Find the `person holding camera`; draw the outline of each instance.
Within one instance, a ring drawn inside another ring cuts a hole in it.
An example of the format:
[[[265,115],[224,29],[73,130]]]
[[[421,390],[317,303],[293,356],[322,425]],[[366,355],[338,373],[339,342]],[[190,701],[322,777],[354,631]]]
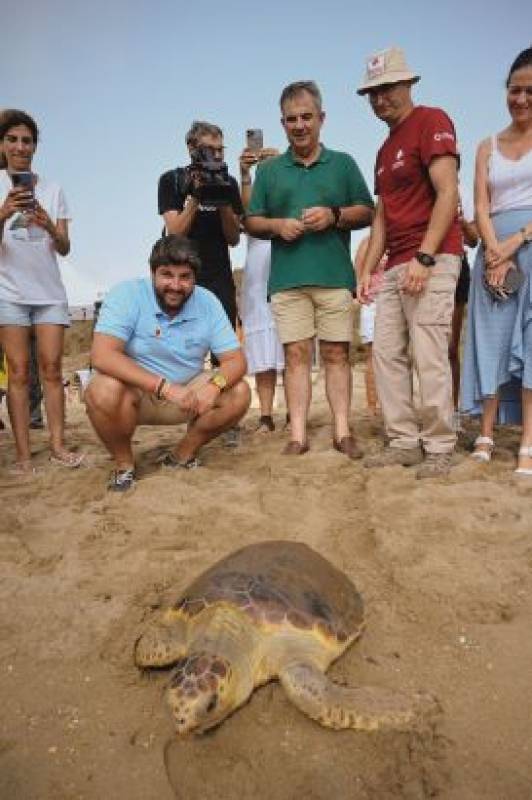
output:
[[[217,125],[201,121],[194,121],[186,136],[186,142],[191,158],[190,165],[165,172],[159,179],[158,196],[159,213],[163,217],[167,234],[176,234],[187,237],[196,243],[202,265],[197,284],[213,292],[222,304],[234,329],[237,315],[236,295],[229,254],[229,247],[238,245],[240,236],[240,219],[243,212],[237,181],[228,174],[224,159],[223,132]]]
[[[370,225],[373,215],[373,202],[363,177],[353,159],[348,154],[330,150],[320,143],[320,133],[325,118],[320,91],[314,81],[299,81],[284,88],[280,100],[282,123],[290,146],[286,152],[259,165],[246,218],[246,228],[252,236],[272,239],[272,254],[269,293],[280,339],[284,346],[286,363],[285,385],[291,424],[291,440],[283,451],[285,455],[302,455],[308,451],[307,419],[311,398],[311,372],[314,335],[318,336],[325,375],[326,392],[333,417],[333,447],[352,460],[362,455],[349,426],[352,384],[349,348],[353,333],[353,302],[354,276],[350,253],[350,230]]]
[[[69,326],[67,299],[59,270],[57,254],[66,256],[70,249],[68,230],[69,212],[63,191],[57,184],[46,180],[32,171],[32,162],[40,133],[32,117],[19,109],[6,109],[0,113],[0,167],[7,168],[0,173],[0,341],[5,351],[9,371],[8,406],[17,455],[14,471],[17,475],[33,473],[29,436],[30,419],[28,390],[30,378],[30,331],[34,325],[50,438],[50,463],[65,467],[79,467],[84,456],[66,449],[64,441],[64,394],[61,367],[65,327]]]

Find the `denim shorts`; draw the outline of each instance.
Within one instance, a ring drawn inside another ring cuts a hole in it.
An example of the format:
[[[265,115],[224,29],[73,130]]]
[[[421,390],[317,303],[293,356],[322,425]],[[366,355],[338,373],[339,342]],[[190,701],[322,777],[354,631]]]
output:
[[[66,303],[59,303],[47,305],[32,305],[24,304],[8,301],[0,300],[0,326],[10,326],[31,327],[32,325],[47,324],[61,325],[67,327],[70,325],[70,321],[68,311],[68,307]]]

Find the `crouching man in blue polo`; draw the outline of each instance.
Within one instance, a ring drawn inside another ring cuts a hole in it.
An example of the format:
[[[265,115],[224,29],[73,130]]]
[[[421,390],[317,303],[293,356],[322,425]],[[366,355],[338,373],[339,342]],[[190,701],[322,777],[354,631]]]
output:
[[[116,462],[107,488],[114,491],[125,491],[133,486],[135,479],[135,465],[132,447],[132,438],[137,425],[168,425],[188,423],[185,435],[161,460],[165,466],[189,468],[198,466],[197,454],[202,446],[236,424],[245,415],[250,403],[250,390],[243,378],[246,371],[245,357],[221,303],[210,291],[195,285],[201,262],[193,244],[182,236],[170,235],[157,241],[150,256],[151,279],[135,279],[121,283],[110,291],[103,304],[95,331],[91,355],[92,365],[97,371],[86,390],[85,397],[88,414],[97,434]],[[210,350],[219,359],[219,368],[214,372],[204,372],[204,360]]]

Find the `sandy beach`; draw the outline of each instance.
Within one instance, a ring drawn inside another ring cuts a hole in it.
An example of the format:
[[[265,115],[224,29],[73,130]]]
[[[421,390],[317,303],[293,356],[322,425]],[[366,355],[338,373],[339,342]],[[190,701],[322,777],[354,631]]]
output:
[[[241,447],[227,450],[219,440],[205,448],[202,469],[174,472],[157,467],[157,455],[175,440],[177,430],[140,428],[135,437],[140,479],[133,492],[118,497],[104,491],[111,463],[94,435],[75,391],[68,392],[68,444],[87,453],[85,467],[70,471],[48,465],[46,432],[32,432],[32,448],[39,471],[35,478],[12,478],[7,470],[14,453],[9,430],[0,433],[0,484],[2,491],[0,534],[0,793],[2,800],[264,800],[368,799],[529,800],[532,796],[532,697],[530,690],[532,599],[532,482],[513,476],[518,429],[498,430],[494,458],[489,466],[472,463],[466,452],[477,429],[472,421],[461,436],[454,469],[447,478],[416,482],[413,471],[399,467],[370,471],[334,452],[321,376],[317,375],[310,425],[311,452],[301,458],[282,458],[284,408],[276,410],[277,432],[267,436],[252,434],[259,413],[254,408],[245,419]],[[198,573],[238,546],[269,539],[291,539],[311,545],[349,575],[364,596],[368,629],[330,671],[341,684],[386,686],[407,692],[428,691],[437,697],[441,713],[416,731],[366,733],[325,730],[293,708],[276,682],[255,691],[249,703],[207,736],[177,740],[161,696],[169,673],[141,675],[132,663],[133,645],[143,626]],[[362,366],[355,364],[354,428],[366,452],[381,446],[382,424],[364,414]],[[88,324],[71,330],[65,375],[87,364]]]

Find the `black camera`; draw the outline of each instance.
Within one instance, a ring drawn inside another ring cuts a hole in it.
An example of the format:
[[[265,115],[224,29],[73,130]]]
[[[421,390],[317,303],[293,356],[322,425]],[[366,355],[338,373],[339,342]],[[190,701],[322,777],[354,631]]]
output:
[[[191,164],[185,168],[186,180],[188,184],[186,194],[190,193],[199,200],[200,204],[218,207],[231,204],[231,186],[227,164],[215,158],[211,147],[204,145],[199,145],[191,151]]]

